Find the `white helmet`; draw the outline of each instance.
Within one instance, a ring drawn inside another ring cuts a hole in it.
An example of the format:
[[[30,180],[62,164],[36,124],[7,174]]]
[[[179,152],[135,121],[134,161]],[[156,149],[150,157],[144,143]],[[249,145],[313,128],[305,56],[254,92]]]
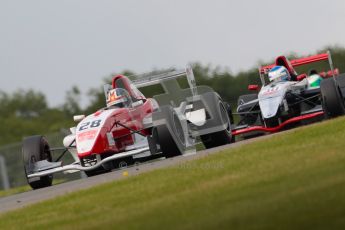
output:
[[[288,81],[292,78],[291,77],[287,69],[283,66],[275,66],[269,71],[268,76],[268,77],[271,82],[274,81]]]
[[[117,89],[112,89],[108,91],[107,95],[106,100],[107,107],[114,106],[121,108],[124,107],[129,107],[130,103],[130,97],[127,91],[121,88],[115,88]]]

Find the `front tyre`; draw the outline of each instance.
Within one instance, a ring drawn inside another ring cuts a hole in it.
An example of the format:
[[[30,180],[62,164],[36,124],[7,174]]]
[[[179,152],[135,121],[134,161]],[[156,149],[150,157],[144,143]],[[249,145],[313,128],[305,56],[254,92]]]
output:
[[[34,136],[28,137],[23,140],[22,150],[22,154],[25,174],[29,185],[34,189],[37,189],[50,186],[52,185],[53,175],[49,175],[35,178],[28,178],[28,174],[32,173],[34,168],[35,163],[39,161],[46,160],[49,162],[52,162],[52,158],[50,149],[49,145],[47,141],[43,136],[38,135]]]

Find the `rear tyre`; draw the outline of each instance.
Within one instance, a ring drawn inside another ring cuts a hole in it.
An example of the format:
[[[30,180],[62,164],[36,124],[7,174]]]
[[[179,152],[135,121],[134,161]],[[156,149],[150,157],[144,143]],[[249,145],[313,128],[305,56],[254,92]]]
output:
[[[177,156],[183,154],[186,149],[186,142],[185,133],[181,122],[177,114],[171,106],[164,106],[160,108],[159,117],[165,119],[165,124],[162,124],[156,127],[159,145],[162,152],[164,156],[168,158]]]
[[[345,113],[345,110],[344,101],[339,88],[333,78],[327,78],[329,79],[324,79],[321,83],[320,87],[321,89],[322,103],[323,107],[326,117],[334,117],[342,115]]]
[[[22,149],[22,154],[25,174],[29,185],[34,189],[37,189],[50,186],[52,185],[53,175],[49,175],[36,178],[28,179],[28,174],[32,172],[34,168],[34,164],[39,161],[46,160],[52,163],[52,158],[50,149],[49,145],[47,141],[43,136],[37,135],[38,136],[33,136],[25,138],[23,142]]]
[[[222,124],[226,124],[226,128],[224,130],[204,135],[201,135],[200,138],[202,142],[206,149],[216,147],[234,142],[234,140],[231,133],[231,122],[230,120],[232,116],[232,113],[230,117],[229,115],[229,111],[227,109],[225,104],[218,98],[218,104],[216,103],[212,108],[212,104],[209,104],[210,108],[214,109],[219,111],[218,112],[220,113],[222,121]]]

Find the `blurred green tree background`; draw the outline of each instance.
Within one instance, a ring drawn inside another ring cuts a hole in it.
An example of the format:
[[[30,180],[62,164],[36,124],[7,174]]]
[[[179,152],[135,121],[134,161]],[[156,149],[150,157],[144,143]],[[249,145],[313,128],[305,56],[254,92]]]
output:
[[[80,103],[81,92],[77,86],[71,86],[70,90],[66,92],[65,101],[63,105],[51,109],[48,105],[45,95],[40,92],[31,89],[27,90],[18,89],[15,93],[10,94],[0,91],[0,145],[5,145],[13,142],[17,142],[21,141],[23,137],[38,134],[46,134],[56,132],[73,126],[72,116],[76,114],[89,114],[105,106],[105,100],[103,90],[103,84],[111,82],[112,75],[102,80],[97,88],[90,89],[88,94],[90,98],[89,104],[85,108],[81,108]],[[207,85],[211,87],[221,95],[225,101],[229,102],[235,107],[239,95],[250,93],[247,89],[247,84],[260,84],[258,69],[260,65],[273,63],[273,60],[267,63],[260,63],[255,67],[248,70],[233,74],[229,69],[218,66],[204,65],[197,63],[192,64],[195,77],[198,85]],[[340,72],[345,72],[345,48],[337,46],[332,46],[319,50],[313,54],[324,52],[327,50],[331,51],[335,67],[339,68]],[[307,73],[311,67],[320,71],[329,71],[328,63],[319,63],[297,69],[297,73]],[[160,92],[159,87],[151,87],[145,88],[141,91],[148,97]],[[128,76],[134,75],[133,71],[125,71],[120,74]],[[289,59],[298,58],[299,56],[295,54],[287,55]]]

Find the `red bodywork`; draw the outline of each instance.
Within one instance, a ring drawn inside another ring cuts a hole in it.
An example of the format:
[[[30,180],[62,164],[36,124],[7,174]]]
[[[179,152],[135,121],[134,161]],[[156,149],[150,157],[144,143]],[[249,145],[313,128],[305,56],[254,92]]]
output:
[[[147,99],[136,88],[127,77],[120,75],[113,77],[112,86],[114,88],[122,88],[126,89],[134,102],[141,102],[137,106],[128,108],[102,109],[89,116],[78,124],[76,137],[78,154],[79,158],[83,158],[95,154],[113,154],[124,151],[127,146],[133,145],[135,141],[134,138],[133,131],[138,131],[145,136],[150,134],[150,129],[145,129],[143,123],[144,118],[151,115],[155,107],[154,99]],[[87,151],[82,151],[80,146],[78,146],[78,142],[85,141],[85,138],[93,141],[92,147],[88,148]],[[99,117],[101,121],[101,126],[93,129],[86,126],[87,122],[92,124],[92,121],[97,121]],[[109,141],[107,134],[111,133],[115,141],[116,142],[112,145]],[[88,127],[83,131],[82,127]]]
[[[257,91],[261,88],[257,85],[248,85],[248,90],[255,91]]]
[[[269,128],[262,126],[255,126],[249,127],[242,129],[232,131],[232,135],[234,135],[234,136],[246,133],[258,131],[272,133],[277,132],[284,128],[286,125],[290,124],[304,120],[306,120],[318,117],[323,115],[324,113],[322,110],[321,112],[317,112],[305,115],[297,116],[299,117],[294,117],[285,121],[278,126],[270,128]]]

